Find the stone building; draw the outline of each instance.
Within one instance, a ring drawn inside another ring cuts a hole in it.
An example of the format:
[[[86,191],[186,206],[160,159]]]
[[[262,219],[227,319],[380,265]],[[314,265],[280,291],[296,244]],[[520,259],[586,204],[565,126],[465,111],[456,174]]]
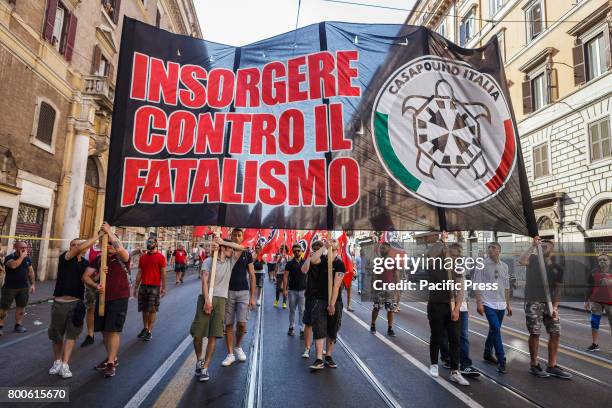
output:
[[[417,2],[406,23],[426,26],[465,48],[478,48],[495,36],[499,43],[514,111],[516,116],[533,201],[541,235],[552,238],[561,243],[584,243],[589,251],[612,251],[612,134],[610,124],[612,116],[612,58],[610,48],[612,17],[612,0],[422,0]],[[521,237],[504,237],[500,235],[500,239],[517,240]]]
[[[106,168],[114,95],[114,87],[123,17],[127,16],[176,33],[198,37],[202,36],[192,0],[0,0],[0,232],[1,236],[28,235],[36,238],[29,241],[38,278],[42,280],[55,277],[56,260],[60,250],[67,247],[67,240],[77,237],[91,236],[102,222]],[[0,242],[5,250],[12,244],[12,238],[2,238]],[[145,237],[145,231],[134,229],[131,233]]]

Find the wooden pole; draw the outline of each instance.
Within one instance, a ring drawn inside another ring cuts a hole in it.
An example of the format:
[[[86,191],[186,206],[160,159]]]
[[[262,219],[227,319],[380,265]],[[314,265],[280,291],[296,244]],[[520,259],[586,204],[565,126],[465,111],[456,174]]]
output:
[[[208,294],[207,293],[209,304],[213,305],[212,304],[214,287],[215,285],[215,280],[217,263],[218,253],[219,250],[215,250],[213,254],[210,277]]]
[[[537,246],[537,253],[539,264],[540,271],[542,279],[549,315],[552,316],[553,312],[553,308],[552,304],[551,295],[549,288],[546,267],[543,253],[542,244]]]
[[[106,281],[106,273],[104,272],[107,266],[108,242],[108,235],[104,234],[102,237],[101,250],[100,276],[100,284],[104,289],[103,293],[99,295],[99,305],[98,316],[104,316],[105,310]]]
[[[328,272],[328,305],[331,305],[333,286],[333,243],[328,250],[327,262]]]

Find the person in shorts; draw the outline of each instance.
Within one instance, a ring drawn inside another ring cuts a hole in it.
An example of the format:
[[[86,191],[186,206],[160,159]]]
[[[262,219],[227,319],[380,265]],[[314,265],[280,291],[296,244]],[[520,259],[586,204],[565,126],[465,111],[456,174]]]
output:
[[[176,276],[176,280],[175,284],[177,285],[183,283],[184,277],[186,271],[187,265],[187,258],[188,254],[185,250],[184,245],[180,244],[176,250],[172,252],[172,256],[174,259],[174,268]]]
[[[94,327],[95,305],[97,301],[98,291],[85,285],[84,301],[86,308],[86,316],[85,320],[86,324],[87,334],[80,347],[85,347],[94,344]],[[101,252],[101,249],[98,241],[86,252],[85,259],[90,263],[98,257]]]
[[[48,371],[50,375],[58,375],[65,379],[73,377],[68,364],[77,339],[82,331],[85,314],[85,307],[83,303],[84,293],[83,275],[89,263],[84,257],[85,253],[96,241],[103,234],[101,234],[86,241],[75,239],[70,242],[69,249],[61,254],[58,259],[57,277],[53,294],[54,298],[51,310],[51,320],[48,330],[48,336],[53,345],[54,363]]]
[[[250,252],[245,250],[234,251],[232,272],[229,284],[229,289],[225,313],[225,328],[226,344],[228,352],[227,357],[223,360],[222,365],[226,367],[231,365],[237,360],[241,362],[246,361],[246,355],[241,346],[242,341],[246,332],[246,324],[248,319],[249,311],[256,307],[255,295],[256,281],[252,256]],[[231,239],[234,244],[241,245],[243,238],[243,230],[239,228],[233,228],[231,235]],[[234,323],[236,325],[235,346],[234,343]]]
[[[147,247],[147,252],[141,255],[139,261],[139,267],[134,286],[134,295],[138,300],[138,311],[142,313],[143,324],[143,328],[137,337],[147,341],[152,340],[152,329],[156,319],[156,315],[159,309],[160,298],[164,296],[166,292],[166,259],[158,250],[158,241],[154,238],[149,238],[146,243]]]
[[[373,288],[373,306],[371,318],[371,325],[370,330],[372,333],[376,333],[376,322],[380,309],[384,308],[387,312],[387,318],[388,326],[387,335],[394,338],[396,335],[393,329],[394,312],[397,307],[394,291],[386,289],[379,289]],[[389,268],[385,267],[383,272],[380,276],[379,282],[374,284],[376,286],[384,284],[396,283],[399,281],[398,272],[395,267]],[[391,249],[390,244],[385,242],[380,245],[379,250],[380,257],[385,260],[390,256],[389,253]],[[385,265],[384,261],[381,265]]]
[[[302,322],[304,326],[304,335],[305,349],[302,355],[303,358],[309,358],[309,355],[312,344],[313,338],[312,323],[313,325],[312,311],[315,300],[313,294],[314,289],[313,287],[314,281],[313,274],[317,274],[318,266],[306,261],[310,259],[310,256],[302,263],[301,272],[307,275],[306,282],[306,289],[304,295],[305,299],[304,306],[304,310]],[[311,250],[311,254],[319,250],[323,245],[323,241],[315,241],[312,245]]]
[[[26,242],[22,241],[15,241],[14,246],[15,252],[5,257],[4,261],[5,271],[5,281],[0,294],[0,336],[2,336],[4,320],[14,301],[16,305],[14,333],[24,333],[28,330],[22,325],[25,313],[25,309],[28,304],[30,294],[35,292],[35,275],[31,261],[28,255],[28,246]]]
[[[106,270],[101,271],[101,254],[88,267],[83,277],[85,284],[92,288],[98,289],[99,297],[104,295],[105,303],[104,317],[99,315],[99,306],[95,305],[94,331],[102,333],[107,356],[104,361],[97,365],[96,369],[103,372],[106,378],[115,376],[118,359],[118,354],[120,343],[120,337],[126,318],[130,293],[129,281],[130,255],[113,232],[110,225],[105,221],[101,228],[109,237]],[[96,283],[95,275],[106,273],[106,286]]]
[[[560,291],[563,281],[564,270],[561,266],[555,263],[552,257],[554,246],[553,242],[549,240],[543,240],[536,235],[529,247],[519,258],[519,263],[527,268],[526,273],[525,296],[525,310],[526,324],[529,334],[529,346],[531,363],[530,373],[541,378],[553,376],[565,379],[570,379],[572,375],[557,365],[557,355],[560,339],[560,321],[558,309],[560,301]],[[538,361],[539,338],[540,338],[542,323],[545,327],[546,331],[549,335],[548,348],[548,368],[544,371]],[[541,275],[539,259],[535,253],[538,245],[541,245],[545,263],[548,286],[553,308],[551,316],[548,310],[545,288]]]
[[[326,366],[336,369],[337,365],[332,356],[334,347],[341,324],[342,311],[343,305],[340,291],[346,269],[345,265],[338,253],[338,243],[335,239],[327,242],[305,262],[318,267],[313,275],[313,291],[314,303],[312,311],[313,332],[315,343],[316,359],[310,367],[313,371],[322,369]],[[328,284],[328,276],[330,272],[328,266],[328,256],[332,256],[332,291],[330,300]],[[327,344],[325,357],[323,355],[323,350],[325,343]],[[327,249],[327,255],[322,254]]]
[[[265,261],[264,261],[261,253],[262,247],[259,243],[255,247],[253,262],[254,269],[256,280],[257,294],[256,292],[257,306],[261,305],[261,296],[262,292],[265,273],[264,269],[265,265]]]
[[[610,256],[604,253],[597,255],[597,261],[598,267],[588,274],[585,297],[585,310],[589,310],[591,314],[590,319],[592,339],[592,344],[586,350],[592,352],[601,350],[598,343],[600,323],[603,313],[606,312],[611,331],[612,329],[612,274],[610,268]]]
[[[198,297],[195,316],[191,326],[190,333],[193,338],[194,351],[197,359],[195,374],[199,377],[199,381],[205,382],[210,379],[209,368],[216,346],[216,340],[223,337],[225,309],[229,291],[229,285],[232,273],[233,257],[234,250],[243,248],[227,240],[216,238],[211,245],[211,251],[218,251],[218,254],[212,298],[209,298],[209,288],[211,276],[213,258],[209,257],[202,263],[201,270],[202,293]],[[208,340],[204,359],[202,359],[202,344],[205,336]]]

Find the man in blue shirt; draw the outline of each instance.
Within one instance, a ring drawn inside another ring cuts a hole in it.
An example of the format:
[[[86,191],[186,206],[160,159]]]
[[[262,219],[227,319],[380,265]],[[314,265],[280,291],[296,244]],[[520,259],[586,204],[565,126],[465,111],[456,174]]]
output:
[[[15,252],[5,257],[4,262],[6,273],[5,283],[1,291],[0,304],[0,335],[2,335],[2,331],[4,324],[4,320],[14,300],[16,304],[14,331],[18,333],[25,333],[27,330],[22,325],[25,309],[28,303],[30,293],[34,293],[35,289],[35,276],[31,261],[28,255],[28,248],[26,243],[22,241],[15,241],[14,246]]]

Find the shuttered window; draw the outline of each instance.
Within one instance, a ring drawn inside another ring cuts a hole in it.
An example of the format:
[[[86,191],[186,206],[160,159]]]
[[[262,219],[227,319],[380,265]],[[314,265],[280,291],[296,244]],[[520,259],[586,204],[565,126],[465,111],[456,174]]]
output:
[[[71,61],[76,37],[77,18],[67,7],[57,0],[47,0],[45,16],[45,23],[43,29],[43,38],[54,46],[56,50],[65,56],[66,60]]]
[[[606,70],[605,46],[604,43],[604,34],[603,32],[589,40],[585,43],[584,48],[586,67],[587,81],[591,80],[598,77],[603,74]]]
[[[121,0],[101,0],[101,3],[105,11],[114,23],[117,24],[119,19]]]
[[[543,0],[536,0],[529,5],[525,10],[525,15],[527,35],[527,43],[534,39],[543,31],[544,27],[544,23]]]
[[[591,157],[591,161],[596,161],[612,157],[612,144],[610,126],[610,118],[606,118],[590,124],[588,125],[589,133],[589,141]]]
[[[56,111],[52,106],[45,102],[41,102],[39,107],[38,124],[37,122],[36,136],[35,134],[36,139],[50,146],[52,145],[52,141],[55,122],[56,115]]]
[[[533,154],[534,176],[535,179],[549,175],[548,143],[544,143],[533,148]]]

